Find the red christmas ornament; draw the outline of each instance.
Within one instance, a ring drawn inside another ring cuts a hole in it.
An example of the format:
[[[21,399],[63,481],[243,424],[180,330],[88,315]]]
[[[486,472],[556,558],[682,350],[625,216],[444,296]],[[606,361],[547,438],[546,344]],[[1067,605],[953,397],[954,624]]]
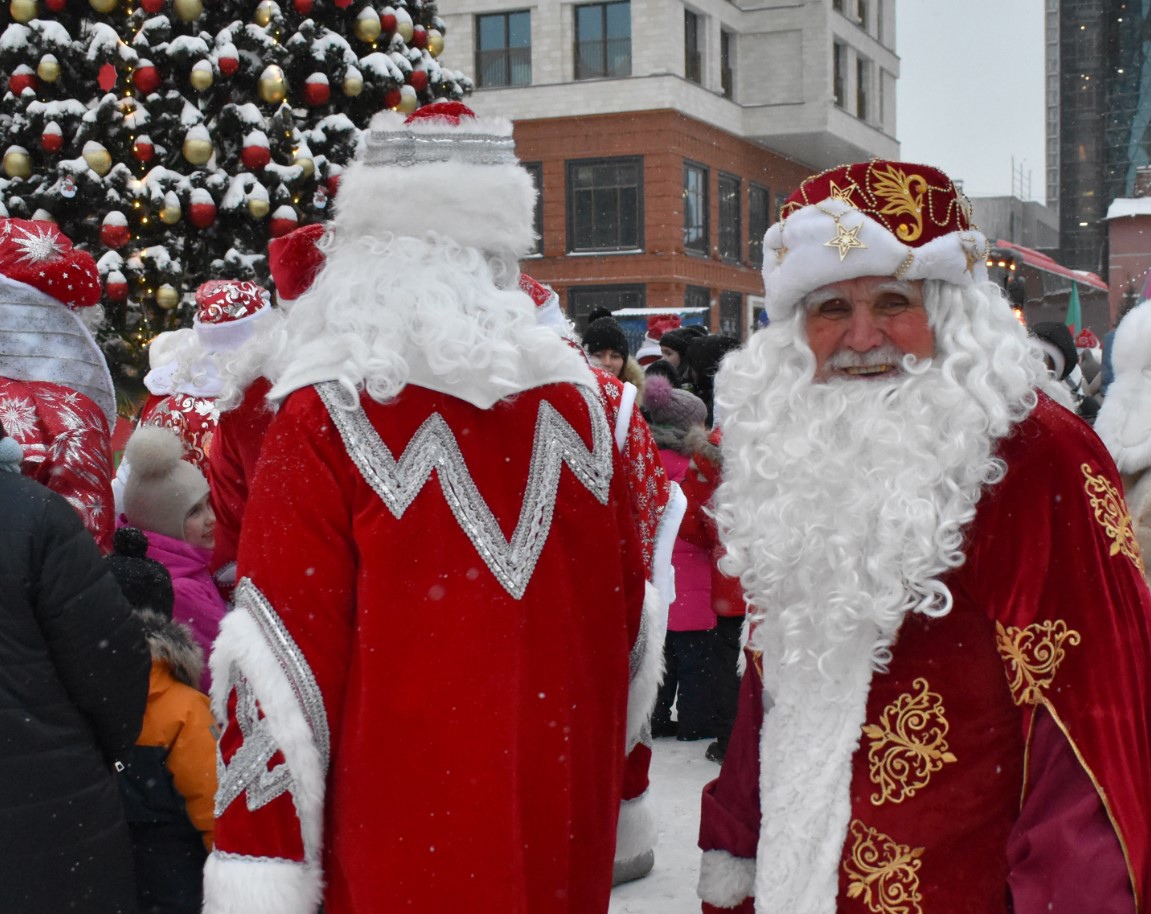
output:
[[[120,248],[127,244],[130,239],[130,233],[125,216],[116,210],[107,214],[102,223],[99,235],[101,242],[107,247],[114,249]]]
[[[155,154],[155,147],[149,136],[140,136],[134,141],[132,149],[132,154],[137,161],[144,163],[151,161]]]
[[[45,6],[49,11],[57,13],[62,12],[66,9],[67,4],[67,0],[45,0]]]
[[[108,63],[101,66],[98,72],[97,82],[100,89],[108,93],[116,85],[117,77],[117,71],[113,64]]]
[[[159,88],[162,78],[158,69],[148,61],[141,61],[140,65],[135,70],[132,77],[133,83],[138,90],[146,95],[153,93]]]
[[[48,154],[53,154],[59,151],[63,145],[63,137],[61,129],[54,121],[47,124],[40,138],[40,144],[42,151]]]
[[[197,188],[192,191],[187,212],[188,220],[195,228],[206,229],[214,223],[217,213],[217,208],[209,193],[204,188]]]
[[[19,65],[11,74],[8,81],[8,86],[10,90],[14,95],[19,96],[24,90],[29,88],[35,91],[39,85],[39,80],[34,71],[26,65]]]
[[[399,89],[391,89],[385,94],[384,103],[385,107],[389,109],[394,109],[399,105],[402,98],[402,95]]]
[[[427,31],[422,25],[415,25],[413,28],[412,41],[412,45],[417,48],[423,49],[427,47],[428,39]]]
[[[269,232],[272,238],[277,238],[283,236],[297,228],[298,224],[298,217],[292,206],[284,205],[274,211],[269,221]]]
[[[245,144],[241,151],[241,159],[245,167],[250,171],[260,171],[272,160],[266,137],[260,132],[256,131],[259,135],[258,139],[251,134],[245,140]]]
[[[109,300],[115,302],[123,301],[127,298],[129,287],[127,280],[121,272],[117,270],[113,270],[107,276],[104,286],[105,297]]]
[[[229,46],[219,51],[217,59],[217,66],[221,75],[227,78],[232,76],[238,71],[239,65],[239,60],[238,53],[233,46]]]
[[[428,75],[426,71],[417,69],[412,71],[410,75],[410,83],[417,93],[423,93],[427,88],[429,80]]]
[[[382,32],[387,35],[391,35],[395,32],[397,25],[397,20],[396,15],[392,12],[383,11],[380,16]]]
[[[336,6],[341,9],[346,9],[352,4],[353,0],[334,0]]]
[[[312,12],[314,5],[314,0],[293,0],[293,7],[298,14],[302,16],[307,16]]]
[[[335,197],[338,190],[340,179],[340,175],[331,175],[324,183],[330,197]]]
[[[304,99],[309,106],[316,107],[327,103],[330,97],[330,86],[327,77],[320,73],[314,73],[306,79],[303,91]]]
[[[165,0],[140,0],[141,8],[150,15],[155,15],[159,13],[163,10],[165,4]]]

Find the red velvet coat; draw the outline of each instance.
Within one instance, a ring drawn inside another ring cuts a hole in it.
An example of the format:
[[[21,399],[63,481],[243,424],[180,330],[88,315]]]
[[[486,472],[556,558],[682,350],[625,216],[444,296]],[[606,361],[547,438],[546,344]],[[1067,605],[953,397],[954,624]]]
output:
[[[967,534],[966,563],[947,578],[955,606],[942,620],[911,616],[903,623],[888,673],[873,676],[863,731],[853,761],[850,822],[844,840],[837,911],[848,912],[1071,914],[1080,911],[1143,910],[1151,866],[1147,789],[1151,760],[1151,602],[1114,465],[1099,441],[1080,420],[1041,396],[1039,407],[998,446],[1008,476],[985,494]],[[705,911],[749,911],[759,825],[759,738],[762,690],[745,685],[740,713],[721,777],[704,789],[700,844],[706,853],[702,891]]]
[[[410,386],[386,405],[361,397],[361,413],[325,403],[318,388],[301,389],[286,399],[266,438],[241,537],[236,608],[226,620],[212,660],[217,712],[226,711],[215,852],[206,869],[206,912],[310,912],[322,897],[325,914],[487,910],[510,914],[591,914],[608,908],[630,662],[642,642],[643,564],[629,512],[621,459],[594,391],[566,384],[527,390],[484,411],[448,395]]]

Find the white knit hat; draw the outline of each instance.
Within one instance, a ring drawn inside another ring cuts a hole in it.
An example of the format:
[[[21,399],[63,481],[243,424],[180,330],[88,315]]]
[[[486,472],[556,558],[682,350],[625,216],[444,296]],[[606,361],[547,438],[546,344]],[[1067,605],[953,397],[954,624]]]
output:
[[[209,491],[209,486],[201,472],[193,465],[184,460],[185,448],[176,433],[162,427],[145,425],[136,429],[128,441],[124,456],[132,469],[125,486],[123,504],[124,514],[131,525],[180,540],[184,540],[184,522],[189,512]]]

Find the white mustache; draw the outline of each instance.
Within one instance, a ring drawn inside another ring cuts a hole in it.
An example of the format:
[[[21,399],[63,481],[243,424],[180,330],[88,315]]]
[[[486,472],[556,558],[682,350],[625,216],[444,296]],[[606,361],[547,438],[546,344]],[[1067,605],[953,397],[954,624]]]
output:
[[[888,365],[892,366],[901,367],[906,354],[893,345],[889,344],[866,352],[858,352],[851,350],[840,350],[833,354],[826,362],[826,367],[833,370],[868,368]]]

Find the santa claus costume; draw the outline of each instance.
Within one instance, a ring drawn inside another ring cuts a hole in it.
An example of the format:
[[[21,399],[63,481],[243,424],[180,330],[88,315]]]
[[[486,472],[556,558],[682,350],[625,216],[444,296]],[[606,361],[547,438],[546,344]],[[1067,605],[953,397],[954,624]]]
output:
[[[0,420],[25,451],[21,471],[64,497],[76,510],[103,550],[110,550],[114,525],[110,436],[116,420],[116,399],[109,369],[90,329],[101,320],[99,274],[89,253],[72,249],[71,241],[52,223],[0,218]]]
[[[587,365],[549,330],[535,325],[531,302],[517,287],[516,257],[530,245],[533,192],[528,174],[515,163],[509,123],[478,121],[460,104],[440,104],[412,116],[378,115],[367,135],[364,157],[345,173],[323,271],[289,310],[269,373],[280,408],[264,443],[241,535],[236,598],[212,657],[215,707],[228,722],[221,738],[216,847],[205,871],[205,912],[355,912],[482,909],[537,914],[584,914],[607,909],[624,746],[650,704],[658,660],[645,645],[657,601],[646,596],[640,547],[630,518],[622,462]],[[409,198],[435,186],[441,206],[382,207],[381,198]]]
[[[1045,374],[1038,354],[984,270],[985,239],[971,226],[967,202],[945,175],[926,166],[874,161],[828,171],[801,184],[766,237],[764,274],[771,324],[726,361],[716,384],[724,417],[724,481],[716,494],[717,519],[728,554],[724,567],[740,575],[756,619],[739,715],[720,777],[704,790],[700,843],[704,852],[699,891],[707,912],[974,914],[1144,910],[1149,871],[1147,772],[1151,770],[1151,602],[1116,471],[1102,444],[1080,420],[1036,390]],[[935,355],[908,357],[884,378],[813,380],[817,359],[807,341],[808,293],[860,277],[890,277],[890,287],[920,279]]]

